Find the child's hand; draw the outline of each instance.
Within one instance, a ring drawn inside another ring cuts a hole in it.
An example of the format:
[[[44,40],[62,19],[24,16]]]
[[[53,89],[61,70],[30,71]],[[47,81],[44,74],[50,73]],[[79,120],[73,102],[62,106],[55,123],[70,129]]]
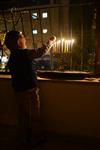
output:
[[[56,41],[56,37],[55,36],[51,36],[47,43],[47,48],[50,49]]]
[[[55,36],[51,36],[50,39],[51,41],[55,42],[56,41],[56,37]]]

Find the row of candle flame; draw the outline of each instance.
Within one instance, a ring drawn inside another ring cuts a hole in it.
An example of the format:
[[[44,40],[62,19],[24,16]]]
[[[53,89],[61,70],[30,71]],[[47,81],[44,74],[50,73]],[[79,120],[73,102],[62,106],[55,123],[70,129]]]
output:
[[[71,51],[74,43],[76,41],[74,39],[70,39],[66,40],[64,39],[60,39],[62,40],[56,40],[56,41],[53,45],[53,49],[52,47],[53,51],[53,52],[62,53],[60,52],[65,53]]]

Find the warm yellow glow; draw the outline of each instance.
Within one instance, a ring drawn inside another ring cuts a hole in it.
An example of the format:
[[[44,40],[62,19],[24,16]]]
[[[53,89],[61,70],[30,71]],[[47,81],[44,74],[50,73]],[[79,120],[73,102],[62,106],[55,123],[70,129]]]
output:
[[[57,40],[56,41],[53,46],[54,48],[54,52],[58,52],[59,53],[60,52],[65,53],[69,51],[72,47],[75,41],[75,39],[67,39],[61,38],[63,39]]]
[[[59,40],[58,39],[57,44],[60,44],[61,42],[61,40]]]
[[[63,42],[66,40],[63,38],[62,41]]]

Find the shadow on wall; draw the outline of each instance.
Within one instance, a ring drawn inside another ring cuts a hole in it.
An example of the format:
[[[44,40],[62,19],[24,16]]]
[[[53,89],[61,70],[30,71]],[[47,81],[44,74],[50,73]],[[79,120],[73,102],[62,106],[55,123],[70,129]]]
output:
[[[42,78],[58,79],[64,79],[68,80],[66,79],[73,80],[81,80],[87,77],[91,77],[93,75],[90,73],[86,72],[72,71],[67,71],[63,72],[57,71],[39,71],[38,69],[37,74],[38,76]]]

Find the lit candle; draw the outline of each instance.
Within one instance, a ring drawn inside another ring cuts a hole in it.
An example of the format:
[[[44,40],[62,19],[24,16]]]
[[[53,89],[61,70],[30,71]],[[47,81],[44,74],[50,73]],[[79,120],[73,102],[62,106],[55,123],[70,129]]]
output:
[[[71,46],[73,46],[75,40],[73,38],[71,41]]]
[[[71,40],[68,40],[68,51],[72,50],[71,49]]]
[[[67,50],[68,53],[68,40],[66,40]]]
[[[65,54],[67,50],[66,51],[67,40],[65,40],[64,44],[64,46],[65,44],[64,49]]]
[[[53,51],[56,52],[56,41],[53,45]]]
[[[57,42],[57,48],[58,54],[60,51],[60,47],[61,41],[59,39]]]
[[[61,51],[64,52],[64,40],[63,38],[61,43],[62,47],[61,45]]]

